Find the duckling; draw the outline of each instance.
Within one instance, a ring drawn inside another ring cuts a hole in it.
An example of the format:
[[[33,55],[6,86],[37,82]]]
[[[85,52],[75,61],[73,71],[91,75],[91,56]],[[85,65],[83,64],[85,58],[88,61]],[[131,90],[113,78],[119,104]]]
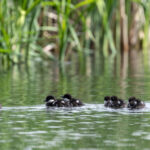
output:
[[[72,96],[69,94],[64,94],[62,97],[62,98],[65,103],[66,107],[70,107],[71,106],[71,102]]]
[[[127,108],[132,109],[140,109],[145,107],[145,103],[139,99],[138,99],[134,97],[130,97],[128,100],[128,103]]]
[[[69,94],[64,94],[64,96],[62,96],[63,99],[68,105],[74,107],[81,106],[85,105],[78,99],[74,98]]]
[[[116,96],[110,96],[112,97],[106,96],[104,99],[104,106],[107,107],[113,108],[116,109],[123,108],[126,106],[126,102],[125,104],[124,100],[120,99]]]
[[[113,96],[111,97],[112,103],[111,107],[116,109],[123,108],[127,105],[126,104],[124,100],[120,99],[116,96]]]
[[[50,95],[48,96],[47,96],[45,100],[46,104],[46,105],[48,108],[51,107],[68,107],[68,104],[62,99],[55,99],[55,97],[51,95]]]
[[[58,107],[67,107],[65,101],[61,99],[57,99],[56,102],[55,106]]]
[[[111,97],[109,96],[105,96],[104,99],[104,106],[106,107],[110,107],[112,102],[111,101]]]
[[[119,107],[121,108],[125,108],[126,106],[126,102],[124,100],[120,99],[118,99]]]
[[[83,106],[84,104],[78,99],[72,98],[71,101],[71,105],[74,107]]]
[[[56,103],[57,101],[54,96],[50,95],[49,96],[48,95],[44,101],[45,103],[46,101],[46,106],[48,107],[52,107],[56,106]]]

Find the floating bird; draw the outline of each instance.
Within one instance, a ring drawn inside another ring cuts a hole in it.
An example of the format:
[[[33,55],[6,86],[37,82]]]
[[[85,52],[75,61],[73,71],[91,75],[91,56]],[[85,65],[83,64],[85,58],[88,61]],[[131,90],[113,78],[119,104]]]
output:
[[[50,95],[49,96],[48,95],[44,101],[45,102],[47,107],[52,107],[56,106],[56,103],[57,101],[54,96]]]
[[[74,107],[83,106],[84,105],[81,100],[74,98],[69,94],[64,94],[62,97],[63,99],[69,106]]]
[[[107,107],[117,109],[126,107],[126,105],[125,101],[121,99],[116,96],[113,96],[109,97],[111,96],[107,96],[105,97],[104,98],[104,106]]]
[[[47,96],[45,100],[44,101],[46,104],[47,108],[52,107],[77,107],[85,105],[81,102],[81,100],[74,98],[69,94],[64,94],[61,99],[56,99],[55,97],[51,95]]]
[[[128,99],[128,103],[127,108],[132,109],[140,109],[145,107],[145,103],[139,99],[138,99],[135,97],[131,97]]]

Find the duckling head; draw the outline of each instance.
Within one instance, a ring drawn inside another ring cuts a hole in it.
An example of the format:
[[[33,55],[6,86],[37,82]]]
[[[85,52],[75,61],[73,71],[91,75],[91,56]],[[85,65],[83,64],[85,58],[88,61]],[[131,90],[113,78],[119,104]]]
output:
[[[72,98],[73,97],[69,94],[65,94],[61,97],[65,100],[63,101],[70,101]]]
[[[45,100],[44,101],[44,102],[49,103],[51,103],[55,101],[55,97],[51,95],[47,96]]]
[[[111,96],[111,100],[113,101],[117,101],[118,100],[117,96]]]
[[[131,97],[127,100],[130,102],[136,99],[133,95],[132,97]]]
[[[110,96],[105,96],[104,99],[104,101],[109,101],[110,100]]]

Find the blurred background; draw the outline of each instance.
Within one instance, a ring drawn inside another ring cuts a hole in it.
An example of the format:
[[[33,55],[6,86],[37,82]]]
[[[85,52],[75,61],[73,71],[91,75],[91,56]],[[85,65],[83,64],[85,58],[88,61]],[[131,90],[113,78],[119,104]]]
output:
[[[58,95],[62,94],[66,92],[71,92],[82,97],[85,97],[86,89],[90,84],[94,84],[89,90],[90,93],[95,87],[96,94],[91,93],[86,95],[86,100],[90,99],[90,95],[95,95],[101,94],[102,97],[106,95],[106,91],[111,94],[117,94],[126,97],[130,94],[126,88],[131,87],[137,90],[137,86],[132,85],[127,81],[137,77],[139,80],[139,76],[145,79],[150,73],[149,69],[150,63],[150,52],[149,50],[150,46],[149,42],[150,38],[150,15],[149,11],[150,7],[150,0],[120,0],[116,1],[112,0],[51,0],[18,0],[0,0],[0,73],[2,82],[1,85],[8,85],[10,87],[17,83],[24,84],[23,87],[27,86],[31,83],[30,76],[37,80],[37,83],[44,80],[45,78],[48,88],[45,83],[43,86],[37,85],[37,88],[41,89],[45,94],[49,92]],[[2,91],[7,91],[7,95],[2,92],[1,96],[11,96],[13,95],[1,86]],[[149,81],[144,83],[142,79],[143,87],[148,86],[149,88]],[[77,85],[74,84],[78,82],[80,78],[81,79],[86,80]],[[103,78],[98,86],[95,85],[100,78]],[[102,86],[103,94],[99,92],[99,86]],[[85,93],[77,89],[85,87]],[[39,74],[42,78],[36,76],[34,69]],[[24,92],[16,91],[18,95],[20,93],[25,94]],[[140,95],[139,91],[134,93],[136,95]],[[72,85],[73,89],[70,89],[69,83]],[[44,96],[37,93],[35,96]],[[48,84],[54,83],[54,87]],[[27,75],[24,80],[23,78],[25,74]],[[21,82],[26,79],[28,82]],[[121,92],[117,92],[118,89],[123,91]],[[27,98],[29,93],[27,93],[25,97]],[[9,79],[11,77],[13,84]],[[73,83],[73,79],[77,80]],[[115,79],[118,83],[114,83]],[[16,85],[20,89],[20,85]],[[110,91],[106,89],[110,87]],[[62,87],[59,89],[59,84]],[[117,93],[114,92],[115,88]],[[27,102],[28,100],[23,101]]]
[[[69,61],[73,61],[73,55],[76,55],[76,60],[82,64],[87,63],[89,57],[93,57],[93,61],[105,60],[111,59],[112,61],[116,59],[119,62],[128,60],[129,53],[132,55],[130,60],[136,59],[139,52],[146,65],[149,65],[148,57],[149,59],[150,21],[150,15],[149,11],[150,7],[150,0],[120,0],[116,1],[112,0],[59,0],[29,0],[1,0],[0,3],[0,66],[6,68],[14,64],[28,63],[32,61],[47,61],[51,60],[56,61],[62,64]]]
[[[116,1],[112,0],[52,0],[48,1],[44,0],[8,0],[0,0],[0,69],[2,85],[8,84],[8,87],[11,87],[12,83],[9,79],[11,77],[16,85],[16,80],[23,85],[22,79],[25,74],[27,74],[26,79],[29,82],[25,82],[23,87],[27,86],[28,87],[31,82],[30,75],[35,77],[32,79],[37,79],[37,83],[45,79],[50,85],[50,82],[54,83],[54,86],[46,87],[46,83],[41,86],[37,85],[38,88],[44,91],[46,96],[49,91],[58,95],[67,92],[71,92],[82,97],[85,97],[85,93],[78,90],[79,87],[86,89],[91,84],[96,83],[89,89],[90,93],[95,87],[96,94],[90,94],[93,95],[98,95],[99,87],[100,86],[108,92],[108,93],[121,95],[125,97],[131,94],[127,92],[127,87],[138,88],[127,81],[135,78],[139,79],[139,76],[145,79],[150,74],[149,69],[150,63],[149,58],[150,54],[149,50],[150,46],[149,42],[150,38],[150,15],[149,11],[150,7],[150,1],[146,0],[120,0]],[[1,96],[12,95],[2,86],[0,87],[5,91],[7,91],[7,94],[1,94]],[[103,78],[100,85],[96,87],[98,78]],[[43,76],[43,78],[34,76],[34,69],[39,75]],[[143,87],[148,86],[149,88],[149,82],[144,82],[142,81]],[[74,85],[82,78],[85,80],[78,85]],[[69,82],[74,87],[72,91],[69,86]],[[119,85],[114,83],[115,80],[120,83]],[[101,96],[108,94],[105,91]],[[7,73],[7,78],[2,75]],[[87,100],[91,97],[87,94]],[[134,94],[140,95],[139,91]],[[116,94],[113,88],[114,86],[117,93]],[[118,92],[117,89],[122,90],[122,92]],[[72,82],[75,77],[76,82]],[[112,90],[107,90],[108,87]],[[62,87],[59,89],[58,85]],[[48,88],[44,90],[41,88]],[[90,81],[90,83],[84,81]]]

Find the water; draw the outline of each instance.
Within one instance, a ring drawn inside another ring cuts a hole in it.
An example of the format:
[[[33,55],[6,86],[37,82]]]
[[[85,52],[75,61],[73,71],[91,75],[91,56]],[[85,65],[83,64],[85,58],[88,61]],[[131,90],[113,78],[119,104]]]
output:
[[[39,149],[66,150],[100,150],[98,149],[111,150],[115,149],[124,150],[128,149],[133,150],[146,150],[150,149],[150,101],[150,72],[146,68],[144,63],[138,62],[138,68],[130,62],[122,65],[125,66],[128,64],[128,67],[117,67],[111,60],[105,63],[103,70],[98,64],[94,64],[94,68],[89,62],[84,66],[71,64],[67,64],[64,70],[59,70],[57,65],[51,64],[52,65],[42,64],[39,62],[27,68],[24,66],[18,67],[16,66],[9,70],[0,72],[0,102],[3,108],[0,111],[0,148],[3,150],[35,150]],[[103,107],[103,97],[107,95],[117,95],[125,99],[133,95],[143,99],[146,104],[146,109],[131,111],[126,108],[115,110]],[[46,95],[51,94],[58,96],[68,92],[82,100],[86,105],[79,108],[54,108],[47,110],[43,102]]]

